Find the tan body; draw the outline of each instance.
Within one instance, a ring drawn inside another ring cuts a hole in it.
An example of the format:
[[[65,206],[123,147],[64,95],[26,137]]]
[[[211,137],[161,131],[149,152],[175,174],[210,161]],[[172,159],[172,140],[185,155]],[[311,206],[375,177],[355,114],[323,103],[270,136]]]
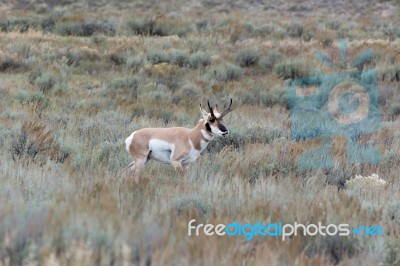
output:
[[[203,117],[194,128],[175,127],[169,128],[146,128],[135,131],[125,140],[126,150],[131,154],[133,161],[129,166],[133,172],[137,183],[140,171],[148,161],[152,159],[158,161],[171,164],[184,175],[188,165],[196,160],[209,143],[209,141],[213,139],[215,135],[222,136],[228,134],[228,131],[222,123],[222,115],[216,111],[209,113],[201,108]],[[229,107],[223,114],[230,111]]]

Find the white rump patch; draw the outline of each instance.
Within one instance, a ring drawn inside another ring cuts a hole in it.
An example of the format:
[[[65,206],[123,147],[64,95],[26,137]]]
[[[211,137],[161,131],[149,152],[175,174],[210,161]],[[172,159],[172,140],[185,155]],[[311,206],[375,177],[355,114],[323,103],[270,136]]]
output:
[[[132,143],[134,134],[137,132],[135,130],[125,141],[126,146],[126,150],[127,150],[129,154],[130,152],[130,147]]]

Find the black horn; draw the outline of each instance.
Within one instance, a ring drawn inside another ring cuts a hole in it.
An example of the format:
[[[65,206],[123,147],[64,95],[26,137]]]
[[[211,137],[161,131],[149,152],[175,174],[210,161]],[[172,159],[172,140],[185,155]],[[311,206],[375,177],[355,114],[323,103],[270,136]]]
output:
[[[221,119],[223,117],[230,112],[234,110],[231,109],[232,103],[232,98],[230,101],[230,104],[227,109],[224,110],[221,114]]]
[[[213,109],[210,105],[209,100],[207,100],[208,106],[212,117],[216,117],[215,116],[213,112]]]

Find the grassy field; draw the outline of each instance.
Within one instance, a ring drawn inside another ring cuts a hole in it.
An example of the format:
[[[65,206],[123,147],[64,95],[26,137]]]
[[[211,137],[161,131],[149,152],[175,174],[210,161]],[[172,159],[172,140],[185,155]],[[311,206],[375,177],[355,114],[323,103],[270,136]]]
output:
[[[127,1],[18,1],[0,1],[0,204],[0,265],[400,265],[400,13],[398,1],[258,1]],[[340,136],[333,138],[334,167],[327,169],[301,169],[296,160],[302,152],[318,144],[319,140],[297,142],[291,138],[291,124],[286,87],[289,79],[339,72],[315,58],[317,52],[325,53],[337,64],[341,59],[339,45],[341,38],[348,41],[347,57],[349,62],[369,48],[374,54],[357,69],[376,69],[382,125],[379,130],[362,136],[356,141],[377,147],[381,155],[381,164],[351,164],[346,162],[346,139]],[[171,166],[151,161],[142,173],[138,184],[122,169],[132,161],[123,141],[132,131],[145,127],[194,126],[200,118],[199,106],[208,100],[220,106],[225,106],[232,97],[234,111],[227,116],[224,123],[231,132],[227,137],[214,140],[200,158],[190,166],[188,185],[183,188],[181,179]],[[384,228],[384,236],[298,236],[284,241],[271,237],[257,237],[247,242],[244,237],[187,236],[187,226],[191,218],[203,223],[255,223],[259,221],[293,223],[347,223],[355,227],[362,225],[379,225]],[[388,184],[382,185],[365,178],[375,173]],[[346,182],[358,175],[365,177]]]

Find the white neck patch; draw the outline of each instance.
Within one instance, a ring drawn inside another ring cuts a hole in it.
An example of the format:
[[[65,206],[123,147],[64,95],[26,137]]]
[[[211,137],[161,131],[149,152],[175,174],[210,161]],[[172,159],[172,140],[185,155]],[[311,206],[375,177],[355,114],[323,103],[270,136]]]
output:
[[[201,130],[202,136],[209,141],[213,139],[213,135],[212,137],[206,130],[202,129]]]

